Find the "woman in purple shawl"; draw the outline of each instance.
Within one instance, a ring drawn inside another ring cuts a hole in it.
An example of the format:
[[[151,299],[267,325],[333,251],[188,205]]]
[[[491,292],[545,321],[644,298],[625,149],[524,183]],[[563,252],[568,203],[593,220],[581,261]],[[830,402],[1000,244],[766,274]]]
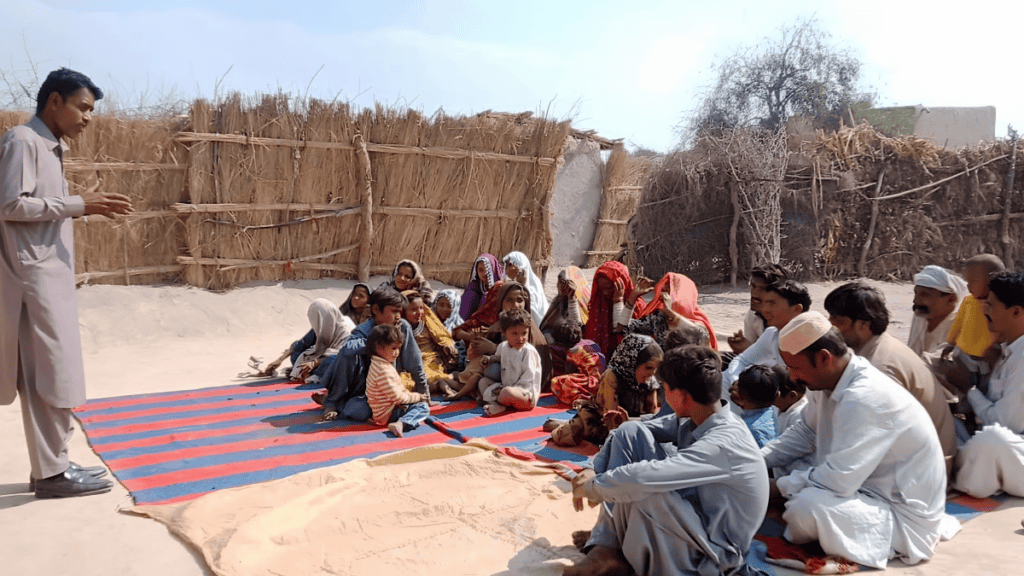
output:
[[[486,294],[494,284],[503,278],[504,270],[498,259],[490,253],[484,253],[475,261],[470,280],[462,295],[459,314],[462,318],[467,319],[481,307],[485,300]]]

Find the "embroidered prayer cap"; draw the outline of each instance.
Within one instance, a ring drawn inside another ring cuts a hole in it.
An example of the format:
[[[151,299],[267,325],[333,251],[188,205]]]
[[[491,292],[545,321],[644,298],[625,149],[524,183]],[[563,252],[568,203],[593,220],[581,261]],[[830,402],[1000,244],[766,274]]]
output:
[[[967,286],[965,281],[955,274],[939,266],[934,265],[930,265],[923,268],[919,273],[914,276],[914,285],[922,287],[935,289],[945,293],[955,293],[959,298],[964,296],[967,292]]]
[[[825,316],[815,311],[800,313],[779,331],[779,351],[791,354],[796,354],[802,351],[827,333],[832,329],[832,325]]]

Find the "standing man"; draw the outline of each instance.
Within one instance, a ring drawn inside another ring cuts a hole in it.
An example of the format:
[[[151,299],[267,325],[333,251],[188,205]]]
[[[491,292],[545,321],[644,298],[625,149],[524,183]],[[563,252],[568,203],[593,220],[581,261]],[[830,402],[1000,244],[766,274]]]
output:
[[[923,268],[914,278],[913,317],[907,344],[917,354],[922,357],[928,354],[939,355],[947,342],[961,297],[967,294],[967,286],[965,281],[955,274],[939,266],[930,265]]]
[[[825,298],[824,306],[829,315],[829,320],[839,331],[847,345],[858,355],[868,360],[875,367],[913,395],[925,409],[935,426],[945,458],[947,473],[951,471],[957,448],[956,432],[946,390],[939,384],[929,366],[907,346],[886,332],[889,322],[889,315],[883,294],[875,288],[862,282],[850,282],[835,289]]]
[[[882,570],[893,557],[913,565],[932,556],[939,539],[952,537],[961,528],[954,518],[945,515],[946,475],[942,450],[932,422],[919,402],[863,358],[853,355],[838,332],[820,312],[802,313],[780,331],[779,347],[792,378],[813,391],[802,419],[761,449],[769,468],[782,465],[813,452],[816,465],[777,479],[774,485],[787,500],[784,514],[786,539],[798,545],[818,540],[824,552]]]
[[[1024,272],[1001,271],[992,275],[989,284],[989,294],[983,307],[990,329],[1000,344],[999,355],[984,392],[968,381],[950,378],[950,382],[959,387],[966,395],[982,428],[961,448],[957,458],[959,470],[955,485],[957,489],[979,498],[987,497],[1000,491],[1024,498]]]
[[[38,498],[80,496],[110,491],[113,483],[99,478],[107,473],[102,467],[83,468],[68,460],[67,440],[72,430],[72,408],[83,404],[86,399],[75,287],[73,231],[70,218],[91,213],[110,217],[133,211],[129,199],[121,194],[105,194],[90,190],[78,196],[69,195],[62,165],[67,146],[61,139],[78,137],[90,121],[95,101],[103,96],[101,91],[83,74],[64,68],[50,73],[38,91],[36,115],[24,125],[13,128],[0,139],[0,404],[10,404],[19,395],[31,465],[30,487]]]

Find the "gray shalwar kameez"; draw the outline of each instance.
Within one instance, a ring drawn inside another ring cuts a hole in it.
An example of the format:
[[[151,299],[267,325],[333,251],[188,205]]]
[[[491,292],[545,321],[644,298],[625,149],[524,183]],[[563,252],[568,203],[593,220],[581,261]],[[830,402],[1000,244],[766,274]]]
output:
[[[725,407],[698,426],[673,414],[650,420],[626,422],[614,431],[595,458],[594,467],[598,475],[583,487],[583,491],[605,501],[587,547],[598,545],[619,549],[637,574],[662,576],[727,574],[732,575],[760,574],[744,560],[754,535],[764,519],[769,496],[767,467],[756,443],[742,420]]]
[[[74,275],[74,250],[71,217],[84,215],[85,205],[81,196],[69,196],[62,162],[67,146],[55,137],[39,117],[34,117],[27,124],[13,128],[0,139],[0,404],[9,404],[20,394],[33,477],[40,479],[62,473],[68,466],[66,440],[71,429],[71,408],[85,403],[85,389]]]

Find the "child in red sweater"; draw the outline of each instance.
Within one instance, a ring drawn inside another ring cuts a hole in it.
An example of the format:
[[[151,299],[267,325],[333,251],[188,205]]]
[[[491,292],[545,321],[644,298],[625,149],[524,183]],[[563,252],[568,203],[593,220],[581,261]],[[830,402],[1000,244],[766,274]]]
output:
[[[402,437],[404,431],[415,429],[429,416],[430,410],[428,403],[429,397],[424,394],[408,391],[403,385],[394,364],[405,340],[400,327],[379,323],[370,333],[367,339],[366,347],[372,354],[366,381],[366,393],[367,401],[372,411],[374,423],[388,426],[388,430],[397,437]]]

